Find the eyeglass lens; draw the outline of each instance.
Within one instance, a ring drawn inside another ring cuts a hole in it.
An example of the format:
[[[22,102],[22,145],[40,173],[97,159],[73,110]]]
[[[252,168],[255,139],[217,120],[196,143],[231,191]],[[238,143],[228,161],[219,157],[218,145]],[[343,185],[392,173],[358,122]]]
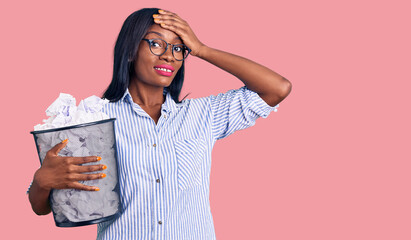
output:
[[[151,40],[150,49],[154,55],[161,55],[165,52],[167,47],[167,43],[164,40],[160,39],[153,39]],[[182,60],[187,57],[188,53],[188,51],[184,44],[175,44],[177,45],[169,46],[173,48],[172,51],[174,57],[178,60]]]

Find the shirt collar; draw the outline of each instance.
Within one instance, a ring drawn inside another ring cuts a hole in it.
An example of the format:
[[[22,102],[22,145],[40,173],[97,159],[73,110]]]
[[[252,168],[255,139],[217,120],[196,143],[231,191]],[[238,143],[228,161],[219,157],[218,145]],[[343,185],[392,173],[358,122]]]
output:
[[[133,102],[130,94],[128,89],[128,87],[120,100],[121,101],[129,102],[129,103]]]
[[[168,113],[175,111],[177,108],[176,104],[172,97],[171,98],[171,94],[168,92],[166,93],[166,97],[165,101],[162,106],[162,110],[166,111]]]
[[[164,103],[162,105],[162,111],[164,111],[167,113],[169,113],[174,111],[177,109],[177,105],[171,96],[171,95],[168,90],[164,89],[164,94],[166,94],[166,98]],[[131,95],[128,88],[127,88],[124,94],[120,100],[126,102],[131,103],[129,104],[134,103],[132,99]]]

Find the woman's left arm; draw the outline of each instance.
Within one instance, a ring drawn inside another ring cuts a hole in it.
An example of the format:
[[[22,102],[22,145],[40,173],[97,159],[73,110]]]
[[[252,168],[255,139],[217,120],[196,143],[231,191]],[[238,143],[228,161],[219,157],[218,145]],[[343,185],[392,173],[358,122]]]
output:
[[[164,28],[175,32],[192,51],[191,54],[209,62],[218,67],[232,74],[238,78],[251,90],[259,94],[259,95],[269,106],[275,106],[285,98],[291,92],[291,83],[285,78],[273,71],[261,65],[250,60],[230,53],[215,49],[209,47],[200,42],[186,21],[182,19],[174,13],[160,10],[159,13],[154,16],[154,21],[159,24]]]

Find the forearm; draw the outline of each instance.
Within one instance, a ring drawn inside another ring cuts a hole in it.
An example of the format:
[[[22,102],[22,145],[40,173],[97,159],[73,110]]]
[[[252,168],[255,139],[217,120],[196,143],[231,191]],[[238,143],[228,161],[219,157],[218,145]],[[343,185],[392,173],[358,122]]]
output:
[[[230,73],[240,79],[247,87],[260,95],[267,104],[274,106],[283,100],[288,95],[291,90],[291,83],[285,78],[273,71],[263,66],[248,59],[226,52],[208,47],[204,45],[198,53],[197,56]]]
[[[33,211],[38,215],[45,215],[50,213],[51,209],[48,198],[49,198],[50,190],[48,190],[41,188],[37,182],[35,176],[34,179],[29,191],[29,200],[31,204]]]

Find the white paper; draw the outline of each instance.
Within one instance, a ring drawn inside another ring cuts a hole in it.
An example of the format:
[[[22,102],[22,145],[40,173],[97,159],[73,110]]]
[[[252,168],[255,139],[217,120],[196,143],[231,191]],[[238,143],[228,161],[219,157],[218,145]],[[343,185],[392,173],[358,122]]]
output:
[[[46,114],[50,118],[43,120],[43,124],[39,124],[34,127],[34,131],[51,129],[80,124],[108,119],[110,118],[106,114],[101,111],[105,105],[109,102],[107,99],[102,99],[94,95],[80,101],[79,105],[76,107],[76,101],[74,97],[69,94],[60,93],[59,97],[46,109]]]

